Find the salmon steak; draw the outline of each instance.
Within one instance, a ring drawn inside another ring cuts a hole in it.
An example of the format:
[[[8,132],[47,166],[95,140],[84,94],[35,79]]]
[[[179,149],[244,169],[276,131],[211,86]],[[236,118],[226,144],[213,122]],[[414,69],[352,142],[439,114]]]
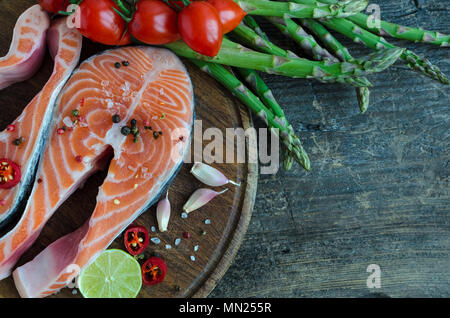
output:
[[[82,37],[76,30],[68,28],[66,24],[66,17],[53,22],[52,26],[47,32],[48,44],[54,58],[54,69],[48,81],[42,89],[25,108],[20,116],[0,134],[0,191],[0,227],[6,224],[17,212],[22,201],[28,193],[34,179],[37,164],[44,145],[44,141],[49,129],[56,100],[62,88],[78,64],[82,45]]]
[[[100,168],[106,155],[112,152],[112,156],[105,179],[99,189],[96,206],[90,218],[76,231],[60,238],[46,248],[31,261],[15,269],[13,279],[21,297],[43,297],[53,294],[68,284],[141,214],[157,201],[175,176],[189,151],[194,113],[193,87],[189,76],[180,59],[169,50],[149,47],[124,47],[104,52],[88,59],[75,71],[62,90],[56,103],[56,110],[44,151],[40,160],[35,184],[22,216],[16,227],[0,240],[0,276],[7,276],[20,256],[31,246],[48,220],[58,208],[86,179]]]
[[[48,15],[38,3],[25,11],[19,18],[13,31],[13,36],[9,51],[6,56],[0,58],[0,89],[3,89],[17,82],[23,81],[31,77],[37,71],[41,64],[46,50],[46,32],[50,25],[50,20]]]

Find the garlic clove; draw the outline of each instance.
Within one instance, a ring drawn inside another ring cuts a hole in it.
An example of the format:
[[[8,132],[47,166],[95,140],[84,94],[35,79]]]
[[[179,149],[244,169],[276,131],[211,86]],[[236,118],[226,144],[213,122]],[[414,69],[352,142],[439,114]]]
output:
[[[200,188],[202,189],[197,189],[190,197],[183,207],[183,211],[187,213],[189,213],[205,205],[214,198],[219,195],[224,193],[225,192],[229,190],[227,189],[226,189],[220,192],[217,192],[213,190],[204,188]]]
[[[230,180],[222,173],[218,170],[206,164],[200,162],[196,162],[193,166],[190,171],[198,180],[207,185],[212,186],[221,186],[229,183],[236,186],[240,186],[240,184]]]
[[[157,217],[158,227],[161,232],[167,231],[167,229],[170,217],[171,211],[171,207],[170,202],[168,199],[168,191],[165,198],[158,203],[156,211]]]

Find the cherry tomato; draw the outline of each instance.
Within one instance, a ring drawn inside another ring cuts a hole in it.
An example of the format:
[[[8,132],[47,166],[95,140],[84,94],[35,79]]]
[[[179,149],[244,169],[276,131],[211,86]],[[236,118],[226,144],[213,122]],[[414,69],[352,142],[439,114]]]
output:
[[[165,277],[167,270],[167,266],[165,262],[161,258],[153,256],[148,259],[142,266],[142,280],[145,285],[154,285],[159,283],[163,281]]]
[[[236,3],[232,0],[207,0],[207,2],[213,6],[218,11],[221,23],[222,23],[224,35],[237,27],[241,22],[247,13]]]
[[[0,189],[9,189],[15,186],[20,182],[21,178],[21,170],[19,165],[18,165],[14,162],[10,160],[5,158],[1,158],[0,161]]]
[[[70,4],[69,0],[38,0],[39,3],[42,8],[47,11],[53,13],[57,13],[60,11],[66,11],[67,8]]]
[[[129,32],[137,39],[147,44],[152,44],[156,45],[169,43],[178,40],[180,37],[177,27],[177,12],[163,2],[158,0],[142,0],[137,3],[136,11],[129,25]]]
[[[196,2],[192,2],[179,13],[178,18],[178,28],[182,38],[188,46],[198,53],[212,57],[216,56],[220,49],[223,38],[223,31],[218,12],[211,4],[201,1]]]
[[[142,253],[147,247],[149,243],[149,234],[146,228],[142,226],[132,225],[125,231],[124,238],[124,244],[128,252],[132,255],[137,255]]]
[[[78,29],[82,35],[92,40],[93,41],[108,45],[125,45],[130,43],[130,37],[128,32],[124,35],[126,28],[126,23],[113,8],[119,9],[118,8],[113,0],[83,0],[79,7],[79,21],[80,25]]]

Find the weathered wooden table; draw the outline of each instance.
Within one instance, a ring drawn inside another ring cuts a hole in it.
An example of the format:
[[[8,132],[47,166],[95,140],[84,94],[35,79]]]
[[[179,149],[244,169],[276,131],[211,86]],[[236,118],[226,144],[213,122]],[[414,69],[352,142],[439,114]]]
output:
[[[273,76],[264,76],[284,108],[289,120],[301,137],[312,160],[312,171],[308,174],[296,165],[290,172],[281,171],[276,175],[261,175],[255,209],[246,237],[235,261],[209,297],[368,297],[372,296],[399,297],[450,297],[450,291],[450,146],[450,110],[449,103],[450,88],[408,70],[399,62],[386,72],[368,77],[374,84],[370,107],[366,115],[360,115],[352,88]],[[380,0],[382,18],[402,24],[450,33],[450,9],[448,0]],[[426,56],[450,77],[450,49],[401,41],[393,41]],[[368,289],[366,282],[369,275],[366,271],[369,264],[378,264],[381,270],[381,288]],[[370,52],[357,45],[345,40],[355,57]],[[295,50],[295,45],[277,35],[276,41]],[[270,34],[277,34],[274,29],[267,25]]]

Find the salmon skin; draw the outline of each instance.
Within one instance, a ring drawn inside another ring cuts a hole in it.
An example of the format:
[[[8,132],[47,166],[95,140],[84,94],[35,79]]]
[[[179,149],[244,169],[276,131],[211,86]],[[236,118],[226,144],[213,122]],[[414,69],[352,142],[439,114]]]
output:
[[[53,73],[43,88],[24,109],[22,113],[7,129],[0,133],[0,158],[7,158],[20,166],[22,175],[20,183],[13,188],[5,189],[0,189],[0,227],[4,227],[15,214],[32,184],[38,161],[44,146],[44,141],[52,120],[52,115],[56,100],[60,91],[78,64],[82,42],[82,37],[77,30],[67,28],[65,17],[54,22],[48,32],[48,43],[51,51],[55,52]],[[16,140],[21,140],[19,145],[15,144]]]
[[[37,4],[26,10],[19,18],[14,28],[12,41],[9,51],[6,56],[0,58],[0,89],[3,89],[17,82],[23,81],[33,76],[40,66],[44,57],[46,48],[45,44],[46,38],[46,32],[50,25],[50,20],[48,14]]]
[[[65,286],[102,251],[136,218],[154,204],[177,173],[189,148],[193,123],[194,105],[193,90],[190,78],[184,66],[177,56],[165,49],[146,47],[125,47],[104,52],[83,62],[68,81],[58,98],[56,111],[46,146],[39,164],[37,175],[41,182],[35,184],[21,220],[13,230],[0,240],[0,275],[6,276],[22,253],[34,242],[46,222],[63,202],[91,175],[98,170],[100,160],[109,151],[113,151],[114,155],[109,165],[108,173],[97,195],[97,203],[92,215],[81,228],[55,241],[30,262],[16,269],[13,275],[16,286],[22,297],[43,297],[54,293]],[[63,134],[56,133],[63,124],[71,127]]]

